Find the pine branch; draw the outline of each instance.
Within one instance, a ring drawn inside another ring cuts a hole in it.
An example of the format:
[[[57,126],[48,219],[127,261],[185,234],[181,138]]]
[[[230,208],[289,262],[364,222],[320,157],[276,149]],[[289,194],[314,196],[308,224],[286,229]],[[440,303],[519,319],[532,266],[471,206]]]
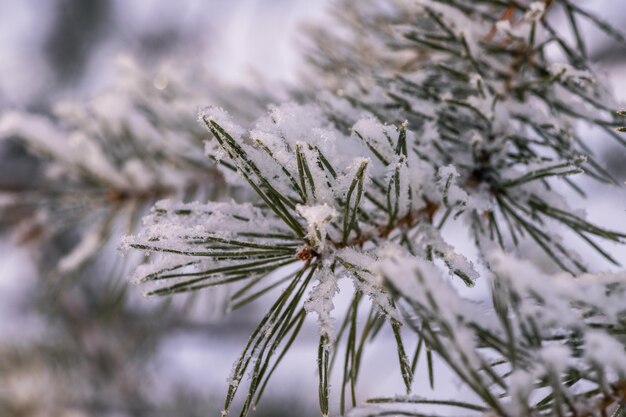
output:
[[[583,20],[622,42],[624,36],[570,1],[438,0],[411,2],[342,1],[337,8],[338,32],[318,31],[311,36],[321,42],[310,54],[316,80],[329,86],[324,92],[303,94],[304,104],[288,103],[273,107],[249,129],[240,126],[228,112],[213,105],[198,115],[203,131],[162,122],[149,102],[129,106],[150,128],[139,130],[129,121],[120,121],[109,144],[88,124],[76,122],[70,131],[87,134],[90,160],[77,152],[65,153],[33,134],[30,139],[85,190],[101,193],[113,207],[140,198],[142,204],[191,187],[195,192],[206,183],[193,178],[208,169],[239,202],[179,203],[161,200],[144,220],[144,229],[125,240],[125,247],[151,256],[135,273],[135,280],[154,287],[147,294],[164,296],[222,285],[236,286],[230,298],[232,310],[271,294],[277,294],[233,367],[222,414],[230,412],[246,374],[250,377],[239,416],[245,416],[258,404],[276,368],[300,334],[307,313],[317,314],[320,332],[317,357],[319,407],[323,416],[331,414],[330,377],[336,358],[343,356],[340,396],[341,415],[359,403],[357,384],[367,344],[382,334],[386,323],[394,340],[399,374],[409,395],[420,356],[426,356],[429,383],[435,385],[434,355],[442,359],[483,404],[410,397],[372,400],[375,415],[424,415],[421,405],[446,406],[505,417],[520,415],[574,416],[606,409],[624,399],[619,387],[626,378],[626,355],[623,351],[623,274],[586,276],[588,265],[563,242],[552,226],[563,225],[610,263],[620,263],[600,242],[624,243],[626,233],[591,223],[570,207],[554,185],[561,181],[583,194],[576,180],[583,175],[607,183],[614,182],[575,127],[583,121],[623,144],[623,113],[615,111],[587,61],[590,46],[579,29]],[[487,266],[482,278],[494,282],[487,314],[452,288],[442,271],[471,287],[480,276],[474,262]],[[500,251],[514,251],[527,241],[539,248],[562,274],[549,275]],[[471,262],[444,239],[445,227],[465,225],[479,255]],[[340,279],[351,280],[355,289],[337,332],[334,327],[334,301]],[[550,11],[562,6],[574,41],[553,24]],[[160,136],[160,128],[184,138],[170,147]],[[407,334],[418,342],[411,361],[406,348]],[[549,49],[557,49],[567,62],[553,62]],[[205,157],[197,150],[205,136],[209,136]],[[59,128],[31,119],[56,135]],[[367,298],[367,319],[358,325]],[[139,166],[128,165],[130,155],[141,162]]]

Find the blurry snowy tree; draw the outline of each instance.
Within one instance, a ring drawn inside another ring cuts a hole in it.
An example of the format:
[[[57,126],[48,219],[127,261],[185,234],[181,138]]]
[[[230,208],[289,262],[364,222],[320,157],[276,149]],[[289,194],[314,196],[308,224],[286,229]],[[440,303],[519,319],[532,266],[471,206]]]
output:
[[[184,101],[210,101],[212,95],[195,83],[150,93],[136,84],[87,104],[58,106],[59,124],[24,114],[6,114],[0,122],[2,136],[19,136],[50,160],[48,181],[26,198],[3,202],[9,213],[25,205],[38,214],[28,217],[28,231],[59,224],[71,229],[86,224],[80,243],[58,263],[57,270],[65,275],[96,255],[115,222],[130,219],[157,198],[173,197],[155,204],[140,230],[123,241],[132,254],[143,251],[148,260],[136,269],[134,280],[151,287],[147,294],[164,296],[229,284],[231,310],[267,295],[276,295],[242,352],[231,373],[223,413],[229,414],[240,389],[247,384],[239,415],[246,416],[259,402],[275,369],[294,344],[309,313],[317,316],[320,331],[317,358],[321,415],[386,416],[480,415],[487,416],[622,416],[626,393],[626,272],[589,272],[586,261],[566,244],[578,238],[611,264],[620,265],[604,243],[623,244],[626,233],[590,223],[582,210],[572,210],[563,196],[567,189],[585,195],[577,180],[583,176],[605,184],[621,184],[596,161],[593,144],[580,136],[581,123],[626,145],[621,132],[625,116],[593,73],[580,23],[590,23],[623,45],[625,37],[573,1],[471,0],[342,0],[335,8],[335,21],[312,31],[311,69],[306,75],[307,83],[324,89],[294,91],[295,101],[272,107],[248,128],[241,127],[265,102],[233,94],[200,112],[198,125],[190,124]],[[401,395],[368,399],[364,404],[356,391],[366,346],[382,334],[393,334],[398,367],[407,392]],[[412,394],[418,360],[426,360],[429,383],[435,385],[434,357],[445,363],[473,396],[472,400],[431,398]],[[476,255],[461,254],[444,238],[443,231],[453,223],[466,229]],[[490,282],[490,299],[478,302],[466,297],[478,279]],[[347,305],[334,306],[340,280],[353,281],[354,290]],[[340,384],[332,389],[339,403],[335,411],[331,406],[330,375],[339,360]],[[546,268],[526,250],[531,243],[542,251]],[[557,28],[552,17],[560,12],[568,23]],[[180,201],[210,199],[208,203]]]

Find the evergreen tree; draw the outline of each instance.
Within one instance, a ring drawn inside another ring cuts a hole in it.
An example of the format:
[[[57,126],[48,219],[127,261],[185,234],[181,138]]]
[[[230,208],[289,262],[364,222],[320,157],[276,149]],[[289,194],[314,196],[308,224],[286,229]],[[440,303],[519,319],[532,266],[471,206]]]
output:
[[[320,326],[317,352],[319,405],[322,415],[381,416],[429,416],[454,410],[459,415],[503,416],[621,416],[626,398],[626,273],[590,271],[586,260],[571,249],[571,241],[578,239],[610,264],[621,265],[605,244],[624,244],[626,233],[590,223],[582,212],[570,208],[564,194],[585,194],[580,178],[620,186],[596,158],[595,145],[580,133],[581,122],[624,145],[624,117],[591,66],[580,22],[589,23],[625,46],[623,35],[573,1],[457,0],[342,0],[335,6],[333,22],[310,30],[309,68],[302,77],[317,88],[293,91],[293,101],[271,106],[265,115],[259,114],[265,100],[258,98],[253,106],[238,100],[200,110],[199,125],[188,124],[177,100],[198,101],[203,95],[196,87],[178,89],[179,96],[138,101],[128,91],[90,107],[62,107],[63,129],[31,116],[8,115],[0,125],[5,133],[18,134],[44,150],[65,176],[87,189],[108,190],[106,207],[114,207],[58,266],[63,272],[94,256],[111,219],[119,218],[120,202],[146,205],[169,194],[177,197],[156,202],[139,230],[123,240],[127,251],[150,255],[133,276],[151,295],[166,296],[229,284],[231,310],[275,294],[230,373],[223,414],[248,415],[260,400],[274,372],[299,335],[306,319],[313,314]],[[357,387],[366,347],[383,335],[391,335],[405,392],[394,397],[360,398]],[[436,385],[435,357],[448,366],[477,400],[470,402],[413,395],[414,378],[427,378]],[[442,233],[451,226],[465,230],[474,254],[458,252]],[[467,296],[478,279],[489,283],[490,299],[478,302]],[[341,280],[354,283],[348,305],[337,305],[335,298]],[[57,182],[62,191],[45,200],[65,209],[71,190]],[[210,201],[185,203],[185,193],[201,200],[206,183],[212,184]],[[427,375],[416,373],[418,361],[426,361]],[[341,384],[330,387],[331,372],[339,373]],[[561,14],[568,21],[558,27],[552,16]],[[243,401],[241,409],[231,409],[238,395]],[[339,409],[332,409],[332,398],[338,398]]]

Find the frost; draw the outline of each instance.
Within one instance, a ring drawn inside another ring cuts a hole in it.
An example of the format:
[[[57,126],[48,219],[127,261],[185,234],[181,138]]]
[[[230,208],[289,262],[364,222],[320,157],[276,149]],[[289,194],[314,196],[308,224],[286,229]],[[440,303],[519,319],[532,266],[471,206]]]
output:
[[[371,164],[371,158],[361,157],[353,159],[349,166],[347,166],[342,176],[339,178],[335,187],[335,192],[336,196],[344,196],[353,185],[353,184],[358,178],[357,174],[362,170],[362,175],[364,180],[364,184],[367,184],[368,175],[368,169]]]
[[[624,345],[615,338],[603,332],[597,331],[590,331],[585,334],[584,345],[585,357],[592,364],[606,369],[611,373],[617,374],[617,378],[622,379],[626,376],[626,351]]]
[[[375,272],[377,258],[375,254],[368,253],[350,248],[339,250],[336,256],[346,269],[345,275],[351,279],[356,287],[370,298],[372,304],[384,314],[397,320],[401,319],[396,309],[392,304],[389,295],[384,287],[382,277]]]
[[[339,292],[336,275],[325,265],[315,274],[318,281],[317,285],[310,290],[308,299],[304,305],[308,313],[316,313],[319,321],[320,333],[328,336],[327,345],[329,347],[334,343],[334,330],[333,332],[334,319],[330,316],[334,306],[333,301],[335,294]]]
[[[466,318],[474,317],[476,312],[469,302],[461,298],[449,282],[443,279],[440,273],[433,264],[424,260],[403,255],[396,251],[392,253],[386,250],[386,255],[376,267],[378,273],[385,277],[392,285],[409,299],[420,310],[427,316],[435,313],[446,326],[446,331],[453,335],[458,356],[455,360],[468,362],[475,366],[479,366],[480,360],[476,354],[477,348],[474,335],[465,325]]]
[[[355,135],[363,140],[367,146],[372,149],[376,149],[379,157],[383,158],[386,161],[391,161],[395,156],[393,145],[390,141],[390,138],[395,138],[398,136],[398,132],[396,128],[392,126],[386,126],[382,124],[374,118],[360,119],[353,127],[353,131]]]
[[[551,345],[553,346],[548,346],[542,349],[538,352],[538,357],[549,372],[552,373],[558,377],[568,368],[572,353],[570,349],[562,345]]]
[[[594,77],[592,73],[586,70],[581,70],[574,68],[568,64],[560,63],[555,63],[549,66],[549,70],[551,75],[556,78],[561,78],[565,80],[570,81],[580,87],[585,87],[594,82]]]
[[[528,401],[533,391],[533,385],[535,381],[535,376],[530,372],[523,370],[515,370],[511,375],[509,379],[509,391],[514,409],[510,410],[516,414],[514,415],[523,415],[528,410]]]
[[[454,166],[449,165],[440,168],[438,172],[440,186],[443,190],[443,196],[444,204],[449,207],[467,204],[468,196],[467,192],[462,189],[457,183],[457,179],[459,174]]]
[[[326,204],[319,206],[304,206],[300,205],[296,206],[296,210],[307,222],[309,230],[307,236],[314,248],[321,253],[326,249],[326,241],[327,229],[330,222],[338,216],[338,214],[336,210]]]
[[[421,236],[421,243],[425,248],[429,248],[436,256],[442,258],[451,273],[463,276],[466,280],[466,283],[472,285],[475,280],[479,278],[479,274],[472,263],[464,256],[456,252],[453,246],[449,244],[445,241],[437,230],[430,226],[426,225],[420,226]]]
[[[245,130],[233,121],[232,117],[223,108],[216,106],[210,106],[212,107],[207,107],[198,113],[198,120],[200,124],[215,122],[236,138],[241,137],[245,132]]]

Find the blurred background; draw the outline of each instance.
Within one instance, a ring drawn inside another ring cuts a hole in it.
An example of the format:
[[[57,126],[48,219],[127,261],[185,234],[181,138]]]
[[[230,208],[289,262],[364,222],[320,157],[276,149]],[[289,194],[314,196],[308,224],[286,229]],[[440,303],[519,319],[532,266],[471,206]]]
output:
[[[0,257],[0,416],[57,416],[62,417],[105,416],[196,416],[219,415],[230,369],[266,307],[260,302],[223,317],[223,294],[218,290],[171,301],[141,297],[142,289],[128,284],[129,266],[136,261],[117,252],[118,240],[104,244],[96,262],[74,271],[72,280],[59,279],[50,271],[81,240],[75,231],[54,235],[41,244],[32,228],[15,230],[21,213],[7,213],[1,220]],[[255,109],[282,98],[289,90],[296,89],[304,60],[301,49],[303,23],[325,24],[329,0],[134,0],[0,0],[0,111],[23,110],[49,116],[56,101],[81,99],[98,95],[115,85],[120,70],[130,59],[158,90],[167,88],[161,67],[192,73],[187,78],[191,89],[200,84],[207,92],[206,105],[215,100]],[[256,416],[317,416],[315,345],[317,341],[313,319],[276,374]],[[42,174],[39,160],[27,152],[19,141],[0,139],[0,204],[5,193],[32,189]],[[590,39],[590,54],[618,98],[626,100],[626,52],[598,33],[582,27]],[[571,195],[573,206],[584,207],[593,221],[624,230],[626,216],[606,218],[607,211],[624,213],[625,197],[622,191],[594,185],[586,201]],[[361,378],[362,397],[402,391],[399,373],[385,370],[388,344],[381,342],[368,352],[370,368]],[[608,170],[622,181],[626,179],[625,149],[595,132],[588,132]],[[618,27],[626,21],[626,5],[614,0],[590,0],[581,3]],[[263,99],[256,98],[231,100],[231,95],[242,91],[269,92]],[[451,232],[450,239],[462,248],[464,239]],[[622,248],[611,248],[616,258],[626,259]],[[192,121],[197,109],[189,106]]]

